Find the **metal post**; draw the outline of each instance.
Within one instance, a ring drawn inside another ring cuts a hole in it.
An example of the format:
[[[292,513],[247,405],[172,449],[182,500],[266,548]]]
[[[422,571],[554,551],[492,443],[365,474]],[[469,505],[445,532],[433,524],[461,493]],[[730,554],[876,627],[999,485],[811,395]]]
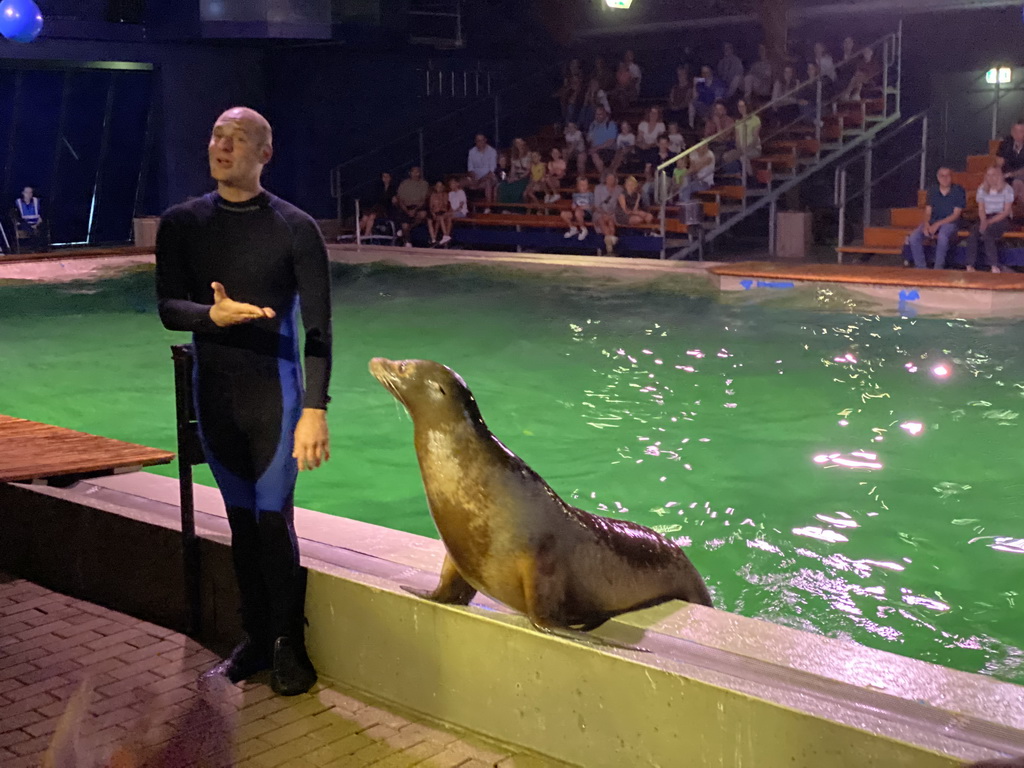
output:
[[[919,189],[924,189],[926,180],[927,145],[928,139],[928,117],[926,114],[922,120],[922,131],[920,172],[919,176],[920,184]]]
[[[998,66],[996,69],[996,77],[993,107],[991,133],[990,139],[996,139],[998,134],[998,120],[999,112],[1000,88],[998,74]]]
[[[948,157],[948,144],[949,122],[949,99],[947,98],[944,103],[943,122],[942,126],[943,148],[942,157],[944,158]]]
[[[198,435],[198,425],[192,395],[192,380],[194,361],[194,352],[191,345],[173,345],[171,349],[174,370],[181,525],[184,587],[188,612],[186,618],[187,634],[197,638],[202,632],[201,565],[199,541],[195,531],[192,465],[206,462]]]
[[[839,180],[838,193],[839,197],[838,210],[838,223],[837,248],[842,248],[845,244],[845,223],[847,188],[847,168],[844,166],[839,173]],[[837,259],[838,263],[842,263],[842,252],[837,250]]]
[[[903,20],[900,19],[897,30],[897,45],[896,62],[897,68],[895,110],[896,114],[901,114],[902,71],[902,42]]]
[[[666,259],[666,216],[667,194],[663,193],[659,195],[660,199],[659,204],[660,211],[659,216],[661,242],[660,259]],[[667,191],[667,186],[665,186],[665,182],[667,174],[663,169],[658,172],[657,184],[659,189],[663,189]]]
[[[864,182],[863,205],[863,226],[866,228],[870,226],[872,189],[873,139],[869,138],[866,144],[864,160]]]
[[[774,258],[776,254],[776,237],[777,199],[773,196],[769,206],[769,239],[768,248],[770,257]]]
[[[355,230],[356,228],[355,240],[357,247],[361,245],[361,208],[359,199],[355,197]]]
[[[426,178],[424,142],[424,135],[423,128],[418,129],[418,140],[419,162],[420,169],[423,177]]]
[[[424,70],[425,75],[426,89],[426,96],[429,97],[431,93],[431,74],[429,68]]]
[[[889,56],[889,37],[883,38],[882,51],[883,86],[882,90],[883,98],[883,118],[887,117],[888,113],[888,86]]]
[[[500,98],[499,94],[494,94],[494,147],[500,147]],[[490,85],[490,76],[488,72],[488,89]]]
[[[820,156],[821,130],[823,125],[822,102],[822,81],[820,72],[816,84],[816,108],[815,137],[818,148],[816,154]]]

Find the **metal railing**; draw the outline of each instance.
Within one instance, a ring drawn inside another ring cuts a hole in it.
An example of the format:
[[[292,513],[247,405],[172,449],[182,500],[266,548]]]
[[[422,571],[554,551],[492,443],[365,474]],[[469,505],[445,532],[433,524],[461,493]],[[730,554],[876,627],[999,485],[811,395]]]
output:
[[[864,176],[865,182],[861,189],[851,195],[848,191],[848,178],[849,166],[861,158],[855,158],[836,167],[834,173],[834,202],[838,211],[837,249],[845,246],[846,230],[846,214],[847,206],[859,198],[864,198],[863,213],[863,225],[866,229],[870,225],[871,203],[871,191],[877,185],[916,161],[918,174],[918,189],[924,189],[926,182],[929,118],[926,110],[909,118],[896,127],[874,145],[867,148],[863,157],[865,163]],[[902,134],[905,129],[916,124],[920,124],[921,138],[919,148],[877,177],[872,177],[872,153]],[[837,261],[842,264],[842,252],[837,250]]]
[[[741,120],[756,116],[760,119],[779,108],[795,104],[799,107],[802,98],[808,106],[811,100],[805,98],[813,90],[813,113],[809,116],[804,109],[796,117],[781,125],[775,126],[769,135],[759,134],[763,145],[791,132],[795,127],[811,119],[817,148],[813,162],[817,164],[822,161],[822,148],[842,149],[847,134],[851,132],[845,125],[842,115],[838,118],[838,134],[835,145],[823,145],[822,132],[825,118],[838,112],[836,108],[843,101],[841,92],[827,99],[823,98],[824,74],[819,72],[815,78],[800,83],[788,91],[774,98]],[[865,49],[872,49],[881,63],[882,113],[878,115],[868,113],[865,104],[861,101],[860,129],[854,129],[858,134],[866,130],[868,121],[877,120],[882,122],[899,113],[902,51],[902,22],[895,31],[886,34],[855,52],[835,66],[838,81],[840,72],[848,73],[851,80]],[[660,228],[664,243],[666,208],[681,192],[682,188],[672,191],[667,178],[672,168],[683,158],[689,159],[698,149],[724,143],[732,138],[736,129],[734,125],[704,139],[658,165],[655,171],[655,186],[659,208]],[[740,159],[740,182],[744,189],[748,189],[747,163]],[[897,69],[894,88],[890,82],[889,71],[895,65]],[[747,207],[747,195],[755,191],[747,191],[740,202],[742,214]],[[793,175],[798,175],[800,158],[797,151]],[[723,158],[716,156],[716,172],[724,165]],[[895,94],[894,107],[890,110],[888,96]],[[764,194],[771,194],[770,183]],[[775,226],[773,216],[769,228]],[[769,173],[774,172],[769,163]],[[666,255],[663,246],[662,259]]]

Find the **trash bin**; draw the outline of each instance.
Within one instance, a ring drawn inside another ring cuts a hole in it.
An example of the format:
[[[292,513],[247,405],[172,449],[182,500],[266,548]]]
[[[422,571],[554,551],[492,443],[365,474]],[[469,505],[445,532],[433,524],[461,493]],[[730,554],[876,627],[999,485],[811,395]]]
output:
[[[805,259],[809,254],[812,242],[812,214],[808,212],[778,212],[776,223],[776,256],[781,259]]]

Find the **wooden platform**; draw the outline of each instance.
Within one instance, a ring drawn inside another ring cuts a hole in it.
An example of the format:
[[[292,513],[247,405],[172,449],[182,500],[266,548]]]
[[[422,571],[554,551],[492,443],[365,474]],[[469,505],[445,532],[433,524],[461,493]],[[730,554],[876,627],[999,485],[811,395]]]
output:
[[[967,272],[952,270],[915,269],[882,266],[828,264],[788,264],[769,262],[750,261],[717,266],[708,270],[713,274],[725,276],[815,282],[829,282],[996,291],[1024,291],[1024,274],[1012,273]]]
[[[0,263],[15,262],[31,262],[103,257],[110,256],[127,256],[148,255],[154,252],[153,247],[137,246],[117,246],[101,248],[69,248],[55,249],[44,252],[9,253],[0,253]]]
[[[174,459],[173,453],[41,423],[0,414],[0,482],[22,482],[79,476],[94,476],[168,463]]]

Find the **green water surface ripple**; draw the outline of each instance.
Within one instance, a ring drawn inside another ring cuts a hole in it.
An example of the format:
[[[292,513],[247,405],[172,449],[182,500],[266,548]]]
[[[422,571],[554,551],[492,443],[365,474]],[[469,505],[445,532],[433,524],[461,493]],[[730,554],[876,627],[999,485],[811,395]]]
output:
[[[1024,577],[1020,412],[1024,405],[1024,364],[1019,353],[1020,323],[885,317],[822,307],[821,292],[779,307],[713,297],[695,286],[691,294],[599,284],[580,277],[516,276],[464,268],[409,269],[380,267],[335,269],[335,367],[330,414],[333,458],[325,468],[301,476],[296,501],[301,506],[436,537],[425,506],[407,415],[365,369],[371,356],[436,359],[456,369],[473,389],[490,429],[572,503],[591,511],[654,526],[685,546],[723,609],[1014,682],[1024,682],[1024,625],[1017,602]],[[169,449],[175,446],[169,345],[188,338],[162,329],[154,311],[151,269],[100,281],[0,286],[0,412]],[[213,484],[202,467],[196,479]]]

